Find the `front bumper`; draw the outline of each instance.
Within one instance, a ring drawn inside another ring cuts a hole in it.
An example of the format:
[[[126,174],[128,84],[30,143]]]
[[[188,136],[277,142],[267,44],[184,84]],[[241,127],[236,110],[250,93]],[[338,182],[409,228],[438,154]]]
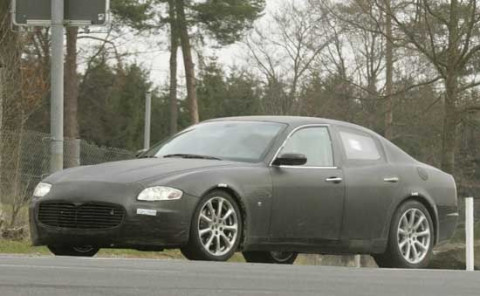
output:
[[[129,192],[123,192],[124,197],[117,197],[112,201],[111,196],[97,196],[93,199],[88,197],[84,194],[79,194],[72,190],[68,193],[63,190],[56,188],[58,192],[52,192],[44,198],[33,200],[29,208],[30,231],[33,245],[71,245],[75,246],[90,245],[102,248],[122,248],[157,249],[181,247],[188,242],[191,220],[198,198],[185,194],[180,200],[153,202],[136,201],[136,195]],[[48,203],[55,202],[68,202],[79,206],[90,203],[106,203],[113,204],[123,207],[124,211],[123,219],[119,225],[111,228],[101,229],[84,229],[50,226],[39,221],[39,207],[42,202]]]

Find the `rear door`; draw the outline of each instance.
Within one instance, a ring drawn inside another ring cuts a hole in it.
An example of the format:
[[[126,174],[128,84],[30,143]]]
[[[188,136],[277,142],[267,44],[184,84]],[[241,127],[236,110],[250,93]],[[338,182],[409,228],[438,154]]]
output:
[[[312,243],[317,240],[336,240],[340,237],[345,191],[342,170],[336,167],[334,147],[328,126],[318,126],[314,125],[301,128],[292,133],[278,155],[289,153],[295,153],[304,154],[307,159],[307,164],[300,166],[270,166],[273,185],[273,197],[270,236],[272,240],[287,242],[307,242]]]
[[[346,184],[345,216],[342,238],[349,240],[371,240],[380,238],[385,227],[389,222],[387,219],[389,206],[399,190],[399,185],[401,181],[394,166],[388,163],[382,146],[378,136],[369,133],[354,129],[339,127],[341,128],[337,128],[339,141],[342,145],[344,155],[343,166],[345,180]]]

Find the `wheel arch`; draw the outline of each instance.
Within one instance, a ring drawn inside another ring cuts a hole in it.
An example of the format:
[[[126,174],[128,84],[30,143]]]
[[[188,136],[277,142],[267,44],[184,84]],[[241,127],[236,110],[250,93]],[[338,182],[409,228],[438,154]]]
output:
[[[204,192],[201,196],[204,196],[214,191],[222,191],[230,194],[237,204],[239,208],[242,221],[242,232],[240,240],[239,249],[242,249],[246,240],[247,236],[247,210],[246,205],[241,196],[235,188],[233,188],[227,184],[218,184],[211,187]]]
[[[393,218],[396,212],[400,206],[406,202],[411,200],[419,202],[426,208],[430,215],[432,220],[434,233],[434,245],[438,244],[439,232],[439,228],[438,211],[432,198],[424,193],[420,193],[414,192],[405,196],[401,199],[399,201],[392,212],[390,219],[390,225],[388,226],[387,237],[388,237],[390,229],[391,223],[393,223]]]

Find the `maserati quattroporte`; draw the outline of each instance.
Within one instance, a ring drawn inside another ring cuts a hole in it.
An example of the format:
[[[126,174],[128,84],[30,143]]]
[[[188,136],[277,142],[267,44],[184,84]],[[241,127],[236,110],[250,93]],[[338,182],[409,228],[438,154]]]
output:
[[[452,176],[414,159],[386,139],[365,128],[344,122],[315,118],[314,117],[240,117],[211,120],[192,126],[145,152],[137,159],[69,169],[49,176],[36,187],[30,209],[31,233],[34,245],[47,245],[55,255],[92,256],[101,248],[132,248],[142,250],[160,250],[178,247],[188,259],[222,261],[229,259],[235,251],[241,251],[248,262],[278,263],[293,263],[298,253],[339,254],[371,254],[380,267],[420,268],[427,265],[434,246],[452,236],[458,217],[456,185]]]

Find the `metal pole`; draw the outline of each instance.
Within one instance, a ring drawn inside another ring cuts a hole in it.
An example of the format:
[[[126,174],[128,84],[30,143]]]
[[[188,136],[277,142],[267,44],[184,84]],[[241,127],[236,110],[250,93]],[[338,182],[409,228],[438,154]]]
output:
[[[467,197],[465,200],[466,218],[465,222],[466,238],[466,271],[474,271],[474,202],[473,197]]]
[[[51,173],[62,170],[63,168],[63,159],[64,141],[63,137],[64,115],[64,23],[64,0],[51,0],[52,18],[52,23],[51,27],[52,33],[52,41],[51,72],[51,135],[52,139],[51,148],[51,156],[50,169]]]
[[[150,144],[151,126],[151,93],[147,92],[146,96],[145,111],[145,119],[144,138],[144,149],[146,150],[150,148]]]

